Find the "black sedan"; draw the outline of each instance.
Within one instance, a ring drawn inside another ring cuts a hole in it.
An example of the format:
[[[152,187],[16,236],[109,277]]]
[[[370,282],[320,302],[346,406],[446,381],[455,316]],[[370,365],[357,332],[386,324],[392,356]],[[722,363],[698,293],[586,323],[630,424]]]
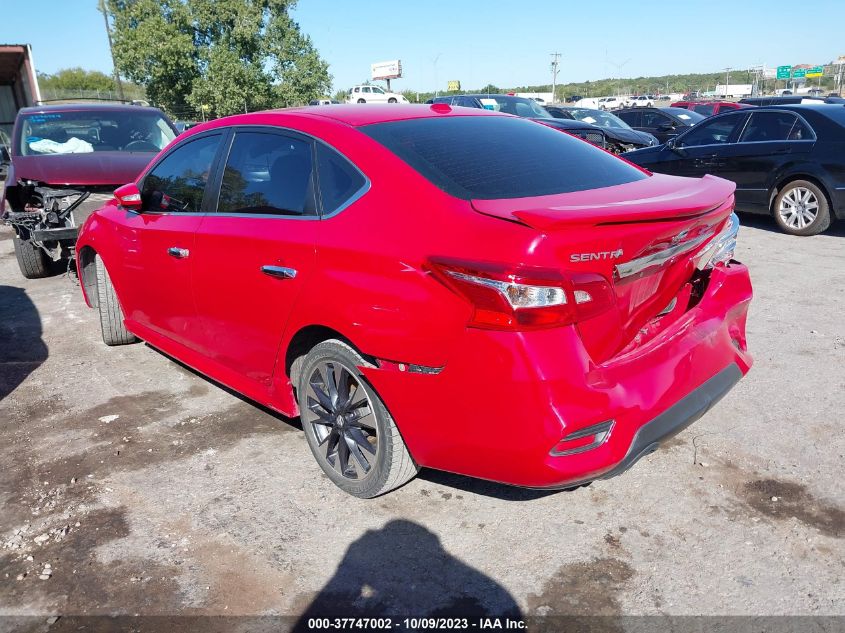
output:
[[[635,149],[657,145],[659,142],[655,136],[646,132],[642,132],[632,129],[629,125],[612,113],[595,109],[570,106],[546,106],[545,109],[556,119],[581,121],[601,128],[607,137],[608,148],[616,154]]]
[[[430,104],[439,103],[454,106],[493,110],[527,118],[570,133],[603,148],[608,148],[607,136],[603,130],[592,124],[575,120],[556,119],[544,108],[538,104],[535,100],[511,95],[485,94],[470,94],[466,95],[453,95],[433,98],[425,102]]]
[[[668,107],[666,108],[629,108],[616,111],[615,114],[632,128],[639,131],[650,133],[657,137],[658,141],[663,143],[685,131],[704,119],[705,117],[693,111],[682,108]]]
[[[681,176],[696,177],[713,174],[736,182],[736,210],[773,215],[780,229],[792,235],[814,235],[827,229],[834,218],[845,219],[845,108],[841,105],[810,105],[767,106],[745,110],[737,110],[711,117],[663,145],[625,153],[625,158],[652,171]]]

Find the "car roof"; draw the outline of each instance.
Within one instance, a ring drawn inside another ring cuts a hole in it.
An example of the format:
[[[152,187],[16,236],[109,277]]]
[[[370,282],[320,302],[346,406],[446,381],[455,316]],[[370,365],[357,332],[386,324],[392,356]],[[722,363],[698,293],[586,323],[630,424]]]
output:
[[[455,108],[441,104],[338,104],[328,108],[324,106],[311,106],[264,111],[221,118],[195,128],[199,131],[227,125],[271,124],[276,117],[301,117],[307,119],[327,119],[355,127],[379,123],[447,116],[513,116],[484,109],[464,108]]]
[[[24,114],[62,112],[95,111],[124,111],[128,112],[151,111],[161,113],[161,109],[150,106],[143,106],[121,103],[85,102],[71,103],[32,106],[21,108],[18,113]]]
[[[774,111],[785,110],[797,113],[803,113],[812,112],[822,114],[833,120],[841,125],[845,125],[845,104],[812,103],[814,104],[774,104],[755,108],[755,111]]]

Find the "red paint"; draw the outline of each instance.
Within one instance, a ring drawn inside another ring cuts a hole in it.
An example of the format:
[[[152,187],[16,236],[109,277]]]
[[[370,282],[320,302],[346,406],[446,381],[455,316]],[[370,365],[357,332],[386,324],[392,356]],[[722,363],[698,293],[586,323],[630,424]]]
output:
[[[713,115],[732,110],[749,108],[755,106],[735,102],[725,101],[680,101],[678,102],[672,103],[670,107],[676,107],[694,110],[696,106],[705,105],[714,107],[712,115]]]
[[[241,115],[204,124],[182,136],[236,124],[288,127],[324,140],[355,163],[372,182],[368,192],[339,214],[320,220],[131,214],[113,202],[92,215],[81,232],[76,249],[94,248],[107,265],[132,332],[205,374],[291,417],[298,414],[284,360],[290,341],[302,328],[317,325],[334,329],[365,354],[387,362],[363,370],[392,413],[413,457],[420,465],[519,485],[552,486],[600,475],[623,459],[637,430],[732,362],[747,373],[752,361],[745,347],[745,319],[752,292],[746,267],[736,264],[714,268],[696,303],[691,301],[694,251],[671,260],[658,270],[620,280],[614,277],[614,265],[661,250],[673,242],[720,229],[733,207],[733,185],[717,178],[686,179],[657,175],[625,185],[578,193],[512,200],[464,201],[445,194],[380,145],[354,128],[365,123],[414,117],[506,116],[482,110],[456,109],[448,113],[425,106],[382,106],[350,105]],[[481,275],[517,274],[536,281],[555,277],[568,294],[582,288],[597,297],[594,309],[553,311],[527,327],[512,324],[478,326],[479,298],[445,281],[440,266],[454,261]],[[610,419],[616,421],[608,441],[596,449],[560,458],[548,454],[567,434]],[[281,281],[260,273],[261,264],[296,268],[297,278]],[[166,246],[190,248],[189,259],[167,257]],[[443,369],[437,374],[409,373],[407,364]],[[681,305],[659,320],[655,316],[677,296]],[[590,253],[623,253],[591,259]]]

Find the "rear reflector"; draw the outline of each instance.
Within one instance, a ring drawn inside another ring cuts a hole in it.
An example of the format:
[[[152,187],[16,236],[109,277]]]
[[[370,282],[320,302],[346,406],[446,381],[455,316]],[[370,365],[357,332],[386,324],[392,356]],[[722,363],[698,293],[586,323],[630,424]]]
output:
[[[550,455],[557,457],[572,455],[585,452],[596,448],[602,445],[608,438],[614,424],[614,420],[610,420],[575,431],[567,435],[550,451]]]

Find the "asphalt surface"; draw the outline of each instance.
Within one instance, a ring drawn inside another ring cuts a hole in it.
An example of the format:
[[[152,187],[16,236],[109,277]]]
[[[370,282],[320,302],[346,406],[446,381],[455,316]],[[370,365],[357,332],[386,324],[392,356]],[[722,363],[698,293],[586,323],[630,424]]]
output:
[[[750,347],[757,362],[751,373],[709,414],[623,476],[569,492],[548,493],[523,490],[426,470],[400,490],[374,500],[360,501],[343,494],[322,476],[295,421],[271,415],[142,344],[109,349],[101,343],[96,313],[85,306],[75,279],[67,274],[27,282],[18,272],[8,227],[0,232],[0,615],[103,614],[268,614],[381,613],[416,616],[454,611],[535,615],[578,614],[845,615],[845,510],[842,416],[845,398],[845,225],[819,237],[797,238],[778,234],[770,220],[744,217],[737,257],[750,266],[756,293],[749,322]]]

